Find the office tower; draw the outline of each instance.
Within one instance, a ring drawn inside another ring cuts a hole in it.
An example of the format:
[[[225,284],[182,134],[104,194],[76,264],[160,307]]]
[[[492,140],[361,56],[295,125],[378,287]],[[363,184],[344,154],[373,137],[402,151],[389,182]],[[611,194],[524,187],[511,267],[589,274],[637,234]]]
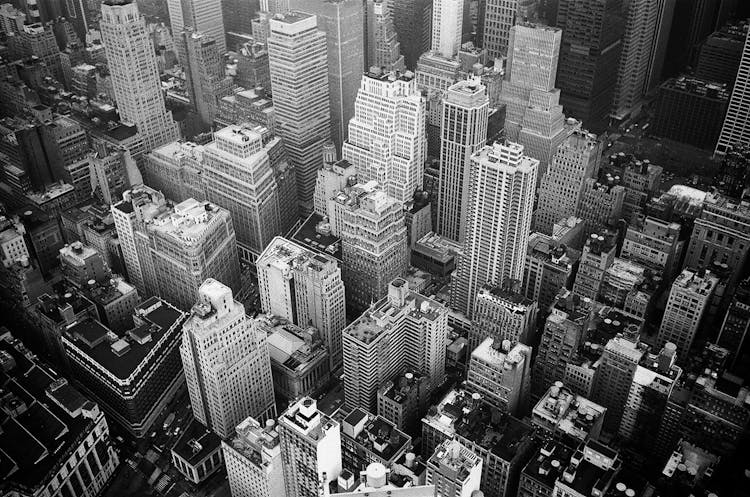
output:
[[[182,364],[180,360],[179,346],[182,334],[182,324],[186,315],[163,300],[153,298],[129,310],[133,317],[134,327],[116,332],[94,319],[79,320],[68,328],[62,339],[68,358],[71,373],[97,400],[110,418],[129,433],[138,438],[146,436],[158,416],[183,384]]]
[[[569,289],[573,287],[575,271],[578,267],[582,251],[570,247],[568,242],[560,239],[539,233],[530,233],[524,268],[524,275],[521,286],[521,292],[526,298],[538,303],[538,309],[546,313],[561,288]],[[575,231],[581,232],[582,225],[578,218],[568,218],[578,222],[575,226]],[[577,243],[570,245],[579,246]]]
[[[233,497],[284,497],[285,493],[280,444],[280,436],[273,420],[268,420],[263,427],[254,417],[248,417],[236,427],[236,433],[234,437],[221,443],[231,493]]]
[[[114,1],[102,3],[102,17],[100,26],[119,114],[122,121],[136,126],[143,141],[144,148],[149,151],[168,142],[176,140],[179,136],[178,126],[173,120],[170,112],[166,110],[154,51],[144,19],[140,15],[137,4],[130,1]]]
[[[430,389],[430,378],[421,374],[408,371],[386,382],[378,389],[377,398],[377,413],[392,423],[401,430],[410,432],[419,427],[422,415],[429,406]]]
[[[526,412],[529,402],[531,378],[531,347],[520,343],[513,344],[510,340],[488,337],[482,341],[480,345],[471,352],[467,376],[466,388],[481,394],[483,399],[501,411],[516,416],[523,416]]]
[[[379,189],[349,200],[354,201],[343,214],[343,226],[341,231],[343,271],[343,277],[347,292],[347,303],[351,305],[349,312],[361,311],[387,294],[389,285],[392,280],[403,275],[408,266],[408,250],[406,229],[403,219],[404,214],[400,203]]]
[[[0,31],[7,35],[21,32],[26,21],[26,16],[22,11],[17,9],[12,4],[3,4],[0,7]]]
[[[519,342],[528,345],[534,344],[534,332],[536,325],[537,303],[525,297],[513,289],[511,285],[505,288],[497,286],[483,285],[477,293],[469,337],[469,350],[474,350],[487,338],[492,338],[500,345],[507,339],[513,345]]]
[[[476,79],[458,82],[450,87],[442,104],[441,140],[440,149],[440,177],[437,207],[438,233],[454,241],[460,242],[465,229],[469,189],[469,170],[472,155],[486,144],[489,104],[486,88]]]
[[[527,155],[540,161],[538,179],[542,178],[551,159],[558,147],[572,131],[579,127],[580,123],[573,118],[566,120],[560,102],[560,92],[555,87],[555,79],[557,70],[562,32],[557,28],[528,23],[514,26],[510,31],[510,43],[506,76],[501,92],[501,101],[506,104],[505,128],[508,138],[523,145]]]
[[[657,346],[662,347],[669,341],[677,346],[677,355],[679,360],[683,361],[687,358],[702,319],[719,281],[716,276],[705,270],[695,271],[684,268],[672,285],[657,338]]]
[[[564,438],[573,443],[580,443],[590,439],[597,440],[600,435],[606,408],[580,395],[576,395],[570,388],[564,385],[560,380],[551,385],[532,409],[531,418],[533,426],[538,427],[551,434]]]
[[[614,434],[618,431],[626,405],[630,389],[639,363],[644,353],[640,346],[638,336],[618,335],[607,342],[594,376],[591,399],[607,409],[604,420],[603,428],[606,432]]]
[[[463,390],[453,389],[422,419],[422,448],[424,457],[429,457],[442,441],[455,439],[482,459],[482,472],[480,490],[486,495],[509,497],[516,495],[520,472],[531,456],[535,445],[532,439],[532,426],[510,415],[502,413],[481,399],[481,395]],[[500,446],[507,450],[495,450]]]
[[[3,430],[0,434],[0,443],[7,466],[3,468],[0,480],[0,491],[9,495],[46,495],[52,487],[60,494],[81,495],[89,491],[93,495],[104,492],[120,463],[119,456],[104,413],[97,404],[75,389],[68,381],[36,357],[20,340],[5,330],[0,337],[0,353],[4,359],[2,385],[5,401],[15,409],[3,412]]]
[[[252,320],[252,325],[259,334],[266,336],[271,360],[271,366],[275,395],[279,398],[293,400],[310,395],[326,386],[330,379],[330,371],[329,356],[326,343],[322,340],[320,332],[312,326],[300,327],[283,318],[261,314]]]
[[[148,153],[143,168],[144,183],[170,200],[180,202],[190,198],[202,199],[206,195],[202,177],[203,165],[204,146],[186,141],[184,142],[171,142],[157,148]]]
[[[398,429],[390,422],[381,416],[374,415],[358,406],[341,420],[341,437],[342,469],[348,471],[352,474],[357,474],[367,469],[371,463],[381,464],[387,468],[391,468],[396,462],[404,457],[411,448],[412,440],[410,436]]]
[[[560,0],[557,18],[557,27],[562,29],[563,33],[557,79],[557,84],[561,91],[560,100],[567,114],[581,120],[586,128],[596,133],[601,132],[607,125],[617,79],[617,71],[613,69],[618,67],[622,45],[622,39],[626,17],[622,0],[606,0],[594,2],[582,2],[575,0]]]
[[[317,28],[316,16],[297,12],[290,12],[270,20],[270,34],[267,42],[268,46],[271,84],[276,114],[276,130],[284,142],[291,164],[296,168],[298,200],[306,211],[311,211],[317,170],[322,166],[322,147],[330,138],[329,82],[327,68],[326,34]]]
[[[730,281],[735,284],[741,273],[741,269],[747,263],[750,250],[750,208],[747,204],[716,193],[706,195],[700,215],[695,221],[683,267],[695,268],[708,267],[711,263],[718,262],[737,269],[732,273]]]
[[[745,279],[737,287],[729,307],[723,320],[719,334],[716,340],[717,345],[726,349],[732,354],[732,366],[735,366],[741,359],[747,347],[747,341],[750,336],[750,279]]]
[[[605,228],[614,227],[622,217],[622,213],[625,194],[625,188],[619,184],[619,179],[614,178],[611,174],[601,172],[598,179],[588,178],[584,180],[583,188],[576,211],[576,216],[584,221],[584,233],[586,237]]]
[[[623,10],[627,18],[622,39],[622,50],[620,58],[611,116],[614,120],[623,121],[628,117],[638,113],[642,105],[642,99],[647,89],[649,64],[652,60],[655,41],[659,10],[663,2],[651,0],[631,0],[629,5],[625,4]]]
[[[574,216],[582,194],[585,179],[594,177],[597,172],[599,159],[602,152],[602,142],[592,135],[583,130],[576,130],[559,146],[541,180],[537,207],[534,217],[534,230],[546,234],[552,234],[553,225],[561,219]]]
[[[611,267],[615,260],[616,248],[616,241],[613,235],[605,231],[603,234],[593,234],[587,239],[581,256],[580,263],[573,288],[573,292],[579,296],[593,300],[597,300],[601,292],[601,285],[606,271]]]
[[[471,497],[480,487],[483,460],[470,449],[457,440],[446,440],[439,445],[427,461],[426,484],[435,486],[435,495],[443,497]]]
[[[729,103],[727,112],[715,150],[715,155],[724,155],[735,145],[750,142],[750,113],[748,109],[750,98],[750,78],[747,73],[750,69],[750,29],[746,35],[742,56]]]
[[[425,103],[413,77],[409,74],[383,73],[377,67],[363,75],[355,106],[355,113],[349,124],[349,139],[343,144],[342,157],[355,167],[359,182],[377,181],[388,195],[402,204],[411,199],[415,191],[422,186],[427,147],[425,132]]]
[[[724,84],[731,89],[734,83],[739,67],[749,23],[742,21],[737,23],[729,23],[709,36],[702,45],[695,70],[696,77],[712,82]]]
[[[676,273],[684,246],[684,242],[679,239],[681,224],[667,222],[649,216],[628,227],[621,249],[621,257],[644,265],[654,270],[669,282]]]
[[[431,50],[439,53],[444,57],[451,58],[457,55],[461,44],[464,0],[434,0],[432,10],[432,35]]]
[[[482,48],[486,50],[488,55],[491,59],[502,58],[509,55],[510,33],[511,29],[516,23],[519,16],[521,5],[530,2],[523,0],[487,0],[485,7],[483,23],[483,38],[481,42]]]
[[[180,349],[190,401],[195,418],[222,438],[227,438],[233,435],[236,426],[248,415],[263,421],[275,417],[275,410],[269,354],[265,336],[254,329],[249,322],[242,304],[233,299],[232,289],[213,279],[208,279],[200,287],[198,301],[183,326],[183,339]],[[215,347],[220,342],[223,347]]]
[[[289,5],[291,9],[312,14],[317,18],[318,29],[326,34],[328,79],[330,104],[330,133],[337,150],[341,150],[341,146],[347,138],[347,124],[355,113],[355,102],[360,78],[365,62],[365,35],[363,30],[365,23],[364,2],[360,0],[290,0]]]
[[[214,141],[204,146],[202,175],[206,199],[226,208],[231,214],[237,238],[242,260],[254,261],[272,239],[281,232],[280,205],[279,189],[274,176],[268,151],[264,144],[261,134],[247,127],[233,125],[222,129],[214,133]]]
[[[351,408],[360,406],[372,411],[376,410],[377,394],[379,386],[404,370],[416,371],[428,377],[431,390],[441,384],[445,375],[445,351],[447,336],[447,310],[444,306],[409,289],[408,283],[399,277],[390,282],[387,296],[371,306],[366,312],[343,331],[345,405]]]
[[[709,150],[713,149],[721,132],[729,102],[730,94],[723,85],[715,84],[709,81],[682,76],[665,81],[659,88],[654,117],[651,132],[655,135]]]
[[[721,193],[734,198],[740,198],[744,189],[750,185],[750,145],[735,144],[723,157],[719,169],[716,174],[714,181],[714,186],[718,186]]]
[[[342,358],[341,331],[346,324],[345,292],[340,269],[335,259],[329,256],[315,253],[295,243],[277,236],[269,243],[256,262],[261,307],[265,313],[284,318],[301,327],[311,325],[319,331],[328,350],[330,359],[330,371],[341,365]]]
[[[366,43],[367,50],[365,67],[380,67],[387,73],[394,71],[405,71],[404,57],[401,53],[401,48],[393,22],[391,4],[394,0],[367,0],[366,5],[367,38]]]
[[[421,55],[418,60],[415,75],[417,87],[426,98],[428,155],[439,156],[440,140],[440,134],[442,119],[442,103],[448,88],[460,80],[465,79],[461,71],[461,63],[457,57],[447,58],[437,52],[429,51]]]
[[[451,300],[452,308],[471,318],[476,294],[485,283],[502,286],[504,281],[522,280],[527,240],[530,228],[538,161],[524,155],[524,146],[510,142],[503,144],[497,142],[491,146],[486,146],[472,156],[469,183],[469,198],[466,215],[467,219],[464,254],[460,259],[454,276]]]
[[[645,456],[653,450],[654,442],[658,436],[659,426],[668,402],[677,382],[681,380],[682,369],[675,364],[676,356],[676,348],[674,344],[668,343],[656,354],[645,353],[636,369],[626,402],[618,432],[619,436],[628,441],[629,448],[636,451],[641,457]]]
[[[394,25],[405,61],[406,67],[412,70],[416,68],[417,61],[421,55],[429,50],[431,45],[431,36],[432,0],[391,0],[390,4]]]
[[[220,58],[226,51],[226,31],[222,14],[221,0],[168,0],[167,4],[172,34],[176,41],[183,36],[183,31],[188,30],[206,35],[215,42],[216,46],[215,58]],[[179,62],[185,67],[187,58],[185,48],[176,43]]]
[[[676,6],[678,0],[659,0],[656,9],[656,14],[655,33],[652,41],[651,56],[647,70],[648,74],[645,91],[648,93],[659,84],[663,79],[664,68],[666,59]]]
[[[217,106],[220,98],[230,94],[234,85],[230,77],[225,77],[222,56],[222,48],[213,35],[193,30],[192,28],[185,28],[180,35],[178,43],[183,45],[185,55],[183,63],[186,77],[186,84],[191,103],[195,109],[203,125],[207,127],[212,125],[218,111]]]
[[[324,493],[329,483],[337,480],[342,470],[341,442],[340,423],[319,411],[314,399],[305,397],[292,404],[278,419],[278,429],[281,441],[281,451],[286,497],[301,497]],[[320,488],[319,492],[314,490]]]
[[[257,0],[221,0],[221,6],[223,17],[224,27],[229,39],[234,37],[253,34],[252,27],[252,22],[256,15],[260,9],[262,3]]]

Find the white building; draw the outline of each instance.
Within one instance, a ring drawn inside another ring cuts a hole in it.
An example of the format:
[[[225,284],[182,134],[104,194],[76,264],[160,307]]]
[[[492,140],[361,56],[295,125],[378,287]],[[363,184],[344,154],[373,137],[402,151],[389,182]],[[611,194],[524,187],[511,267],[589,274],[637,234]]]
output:
[[[183,340],[180,350],[194,417],[224,439],[232,436],[237,425],[248,415],[263,421],[275,417],[275,407],[269,354],[265,337],[255,332],[245,314],[244,306],[234,299],[231,289],[215,280],[209,279],[199,288],[200,300],[193,308],[192,313],[183,326]]]
[[[279,418],[278,429],[281,439],[281,449],[286,497],[303,497],[328,495],[328,483],[337,481],[342,469],[340,424],[317,409],[316,401],[306,396],[289,407]]]
[[[29,252],[22,233],[13,227],[9,227],[0,233],[0,262],[4,267],[8,267],[18,261],[28,261],[29,257]]]
[[[326,163],[317,173],[316,183],[314,197],[314,209],[315,213],[321,216],[327,216],[328,202],[334,195],[348,186],[353,186],[356,178],[356,168],[345,160],[332,163]]]
[[[461,44],[464,4],[464,0],[433,0],[432,25],[432,35],[431,50],[439,53],[446,58],[450,58],[457,55]]]
[[[277,431],[274,420],[269,419],[263,427],[253,417],[249,417],[236,426],[236,435],[228,441],[222,441],[223,454],[232,497],[285,497],[284,476],[282,466],[280,443],[280,437]]]
[[[344,382],[345,404],[351,408],[363,407],[372,412],[377,408],[377,394],[379,387],[400,372],[406,370],[416,371],[429,377],[430,390],[441,384],[445,375],[445,353],[448,329],[448,313],[446,308],[437,302],[410,290],[405,280],[398,278],[392,281],[388,289],[388,296],[375,304],[343,331],[345,381]]]
[[[441,140],[440,149],[440,177],[437,204],[437,230],[439,234],[454,241],[461,241],[466,222],[466,210],[469,194],[469,168],[471,156],[485,145],[487,136],[489,104],[486,88],[476,78],[455,83],[448,90],[442,106]]]
[[[435,485],[435,497],[472,497],[475,492],[479,491],[482,471],[483,459],[457,440],[446,440],[437,447],[427,462],[426,481],[427,485]]]
[[[427,147],[425,121],[426,117],[425,102],[410,73],[401,74],[395,73],[384,74],[377,68],[363,75],[355,104],[355,113],[349,124],[349,136],[342,149],[342,157],[355,166],[360,182],[377,181],[388,194],[402,204],[411,199],[415,190],[422,186]]]
[[[467,225],[463,255],[459,261],[454,275],[451,298],[452,308],[470,317],[473,310],[474,299],[480,288],[487,283],[501,286],[505,280],[522,280],[535,192],[537,169],[540,162],[524,155],[524,146],[509,141],[507,144],[496,143],[491,146],[487,146],[472,156],[467,217]]]
[[[326,34],[317,28],[317,16],[296,12],[275,15],[270,21],[270,33],[267,41],[273,102],[276,115],[276,131],[283,140],[291,163],[296,169],[298,201],[311,213],[317,171],[323,164],[322,148],[331,138],[330,122],[328,64]]]
[[[750,29],[746,38],[742,56],[723,126],[716,146],[715,155],[723,155],[736,144],[740,143],[745,144],[750,143]]]
[[[331,371],[342,363],[342,341],[341,334],[346,324],[346,314],[345,291],[341,271],[335,258],[315,253],[293,242],[281,237],[276,237],[270,242],[257,261],[258,286],[263,312],[270,315],[282,317],[301,327],[313,326],[320,332],[329,352]]]
[[[109,0],[102,4],[100,27],[120,119],[124,122],[136,125],[147,151],[179,138],[179,130],[177,124],[173,121],[171,113],[166,110],[155,52],[145,21],[140,15],[137,4],[131,0]]]

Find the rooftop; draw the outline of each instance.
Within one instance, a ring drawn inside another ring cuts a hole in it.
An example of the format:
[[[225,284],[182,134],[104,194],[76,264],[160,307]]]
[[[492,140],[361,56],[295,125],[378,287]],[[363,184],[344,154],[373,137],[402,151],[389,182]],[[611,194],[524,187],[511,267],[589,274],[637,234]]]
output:
[[[438,467],[442,474],[450,475],[452,480],[459,482],[464,482],[468,477],[473,469],[482,463],[482,459],[471,450],[464,446],[458,440],[445,440],[436,449],[429,459],[428,464]]]
[[[569,435],[578,440],[584,441],[590,436],[593,426],[606,414],[606,408],[574,393],[559,381],[550,387],[534,407],[532,413],[532,420],[541,422],[548,427],[553,426],[561,432]]]
[[[547,440],[537,451],[527,465],[523,468],[523,474],[535,480],[550,489],[553,488],[556,480],[561,477],[564,469],[569,463],[572,456],[576,449],[569,446],[560,441]]]
[[[381,394],[397,403],[402,403],[407,399],[410,394],[415,394],[418,396],[417,388],[428,378],[420,374],[411,372],[405,372],[387,383],[379,389]]]
[[[372,452],[386,461],[390,462],[395,456],[399,456],[411,446],[411,437],[398,429],[390,422],[381,416],[371,414],[360,408],[356,408],[341,422],[342,434],[352,439],[360,446],[367,450]]]
[[[195,465],[216,451],[220,449],[221,443],[220,437],[204,426],[194,418],[184,431],[171,451],[190,464]]]
[[[316,252],[324,253],[333,257],[338,260],[341,260],[342,254],[341,242],[340,238],[332,234],[330,225],[326,226],[321,215],[316,213],[312,213],[291,237],[293,241]]]
[[[317,329],[311,327],[304,329],[280,318],[264,315],[260,315],[254,319],[254,323],[262,327],[267,334],[267,342],[271,360],[281,367],[293,371],[302,371],[313,363],[320,360],[328,355],[325,347]]]

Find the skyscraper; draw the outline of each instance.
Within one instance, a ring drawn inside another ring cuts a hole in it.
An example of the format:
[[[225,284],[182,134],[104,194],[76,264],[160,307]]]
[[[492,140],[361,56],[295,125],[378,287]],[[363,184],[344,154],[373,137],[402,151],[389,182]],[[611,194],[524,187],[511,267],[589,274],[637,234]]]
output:
[[[724,156],[735,144],[745,144],[750,143],[750,30],[748,30],[740,63],[724,123],[716,147],[715,154]]]
[[[257,260],[258,285],[262,309],[265,313],[284,318],[299,326],[313,326],[319,331],[329,351],[331,371],[340,366],[342,359],[341,330],[345,327],[346,317],[344,285],[341,276],[341,271],[336,260],[331,257],[314,253],[295,243],[277,236],[267,246]]]
[[[413,77],[407,74],[385,73],[375,68],[363,75],[355,106],[355,115],[349,123],[349,139],[343,144],[342,157],[354,165],[360,182],[377,181],[388,195],[402,204],[411,199],[414,193],[422,184],[427,148],[425,129],[425,102],[420,93]]]
[[[390,3],[394,0],[367,0],[366,20],[367,24],[366,57],[366,67],[376,67],[383,68],[385,72],[404,71],[405,67],[404,57],[401,53],[401,48],[393,22]]]
[[[248,415],[262,421],[276,417],[269,354],[265,337],[255,331],[245,314],[244,306],[235,300],[231,289],[215,280],[209,278],[199,287],[200,298],[193,308],[191,315],[183,325],[183,341],[180,349],[190,401],[195,418],[223,438],[232,437],[236,427]]]
[[[358,0],[289,0],[290,8],[316,15],[318,28],[326,34],[327,56],[328,60],[327,65],[329,86],[331,135],[337,150],[341,150],[341,145],[347,137],[347,124],[354,115],[355,100],[359,86],[359,82],[365,61],[365,39],[363,29],[365,21],[364,14],[364,1]]]
[[[435,486],[435,495],[449,497],[469,497],[479,490],[482,472],[483,459],[457,440],[445,440],[436,449],[427,461],[426,484]]]
[[[207,200],[222,206],[231,213],[240,252],[240,259],[253,262],[275,235],[281,234],[280,202],[279,189],[275,179],[267,149],[260,134],[246,127],[233,125],[214,132],[214,141],[204,146],[202,179]]]
[[[412,69],[416,68],[417,61],[422,54],[430,49],[431,43],[431,32],[432,0],[391,0],[390,7],[393,16],[394,24],[405,60],[407,68]]]
[[[538,306],[536,301],[527,298],[511,289],[513,285],[508,285],[508,288],[486,285],[479,290],[476,296],[472,323],[469,335],[469,350],[473,350],[489,337],[493,338],[498,345],[507,339],[513,344],[520,342],[529,345],[534,343],[533,334],[535,330]]]
[[[144,148],[148,151],[179,138],[179,130],[170,113],[166,109],[154,50],[145,21],[140,15],[137,4],[131,0],[107,0],[102,6],[102,16],[100,27],[120,118],[124,122],[136,125],[143,141]]]
[[[466,235],[464,245],[464,256],[460,258],[454,277],[451,299],[452,308],[471,317],[476,294],[485,283],[500,285],[507,280],[522,280],[528,235],[530,230],[537,171],[539,161],[525,156],[523,146],[510,142],[503,144],[497,142],[491,146],[486,146],[472,156],[469,183],[469,194]]]
[[[483,22],[483,34],[482,47],[487,50],[488,56],[492,59],[508,56],[510,30],[516,23],[519,5],[519,0],[487,0]]]
[[[248,417],[236,427],[236,435],[230,440],[221,442],[232,497],[284,497],[285,492],[280,445],[280,437],[272,419],[267,421],[265,427],[252,417]]]
[[[217,58],[223,55],[226,50],[226,35],[220,0],[168,0],[167,4],[173,37],[176,39],[182,36],[182,32],[187,28],[191,28],[193,32],[198,32],[208,35],[215,41],[217,49]],[[184,58],[185,52],[178,47],[177,53],[181,63],[185,62]]]
[[[560,101],[564,107],[566,114],[582,121],[585,127],[597,133],[603,130],[607,125],[617,79],[617,71],[613,69],[618,67],[626,18],[623,6],[623,0],[605,0],[590,2],[571,0],[559,0],[557,26],[563,30],[562,42],[557,80],[557,84],[561,91]]]
[[[211,126],[217,114],[218,99],[231,93],[234,86],[232,79],[224,76],[223,62],[221,56],[221,48],[212,35],[195,31],[191,28],[186,27],[180,35],[177,45],[183,45],[185,55],[183,63],[186,77],[186,84],[191,101],[204,126]]]
[[[487,133],[489,101],[485,87],[476,79],[459,82],[449,88],[443,103],[443,112],[441,128],[440,177],[437,207],[438,233],[455,241],[461,241],[466,222],[471,156],[485,145]]]
[[[534,230],[546,234],[552,234],[553,225],[560,220],[574,215],[576,211],[583,189],[585,179],[595,177],[602,150],[602,144],[596,137],[582,130],[575,130],[558,148],[541,180],[537,208],[534,217]]]
[[[330,122],[328,64],[325,33],[317,28],[317,18],[313,15],[295,12],[275,16],[270,22],[270,33],[268,40],[269,63],[276,116],[276,131],[283,140],[291,163],[296,168],[298,199],[307,212],[311,211],[317,171],[322,165],[322,147],[330,138]]]
[[[345,403],[349,408],[362,407],[375,412],[377,405],[377,393],[381,384],[391,380],[399,373],[405,370],[415,371],[428,377],[431,390],[441,384],[445,375],[445,351],[448,329],[447,325],[448,311],[444,306],[409,289],[408,282],[401,278],[396,278],[389,284],[387,296],[376,303],[343,331],[344,367],[345,377],[344,381]]]
[[[279,417],[278,428],[281,441],[281,451],[286,497],[304,497],[327,494],[326,488],[330,482],[335,482],[342,471],[341,434],[339,422],[329,417],[317,409],[316,401],[306,396],[293,404]]]
[[[461,44],[464,0],[433,0],[432,25],[432,35],[431,50],[438,52],[444,57],[449,58],[453,57],[457,54]]]

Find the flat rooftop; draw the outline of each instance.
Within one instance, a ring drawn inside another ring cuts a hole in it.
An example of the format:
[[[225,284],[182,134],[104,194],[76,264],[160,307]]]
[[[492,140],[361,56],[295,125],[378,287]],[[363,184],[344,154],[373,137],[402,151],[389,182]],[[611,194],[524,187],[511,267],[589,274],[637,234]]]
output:
[[[341,261],[342,257],[342,250],[341,239],[330,232],[330,230],[320,230],[319,228],[323,221],[322,216],[316,213],[312,213],[291,237],[293,241],[311,250],[334,257],[336,260]]]
[[[171,451],[190,464],[194,466],[216,451],[220,449],[221,443],[220,437],[207,428],[194,418],[184,431]]]

